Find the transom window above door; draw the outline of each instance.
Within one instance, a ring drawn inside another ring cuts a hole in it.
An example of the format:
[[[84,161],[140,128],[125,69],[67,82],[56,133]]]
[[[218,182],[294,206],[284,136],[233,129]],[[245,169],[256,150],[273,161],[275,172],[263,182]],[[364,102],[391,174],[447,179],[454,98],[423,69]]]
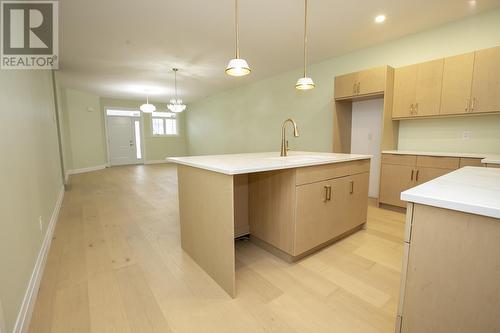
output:
[[[178,135],[178,131],[176,115],[170,112],[152,112],[152,123],[151,127],[153,136],[174,136]]]

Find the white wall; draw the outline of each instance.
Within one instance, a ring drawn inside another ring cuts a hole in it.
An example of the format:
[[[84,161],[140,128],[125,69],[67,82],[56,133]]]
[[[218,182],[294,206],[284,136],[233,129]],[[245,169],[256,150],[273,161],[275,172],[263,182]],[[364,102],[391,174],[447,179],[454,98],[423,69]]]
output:
[[[354,153],[374,155],[371,161],[370,171],[369,196],[378,199],[380,172],[380,153],[381,135],[383,104],[383,98],[378,99],[353,102],[352,107],[352,121],[351,144],[351,152]]]

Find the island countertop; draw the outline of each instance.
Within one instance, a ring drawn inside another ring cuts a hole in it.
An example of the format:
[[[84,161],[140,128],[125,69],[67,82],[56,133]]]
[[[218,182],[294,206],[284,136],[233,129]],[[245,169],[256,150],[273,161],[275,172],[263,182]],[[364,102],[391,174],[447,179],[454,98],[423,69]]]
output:
[[[401,193],[401,200],[426,205],[448,209],[485,216],[496,218],[500,218],[500,169],[496,168],[472,167],[465,167],[405,191]]]
[[[236,154],[208,155],[181,157],[173,157],[167,158],[167,161],[229,175],[233,175],[276,170],[303,167],[318,165],[344,162],[357,160],[370,159],[371,155],[310,152],[290,151],[288,156],[284,157],[280,156],[279,152],[250,153]]]

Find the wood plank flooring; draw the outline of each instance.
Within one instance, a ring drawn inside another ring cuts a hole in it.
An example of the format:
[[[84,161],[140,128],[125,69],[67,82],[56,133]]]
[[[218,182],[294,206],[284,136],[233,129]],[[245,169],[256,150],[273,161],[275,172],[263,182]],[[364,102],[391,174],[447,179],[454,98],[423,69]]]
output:
[[[170,165],[116,167],[90,173],[71,176],[71,189],[66,193],[47,262],[29,332],[34,333],[55,333],[90,332],[95,333],[220,332],[337,332],[394,332],[401,264],[404,214],[369,206],[367,228],[295,264],[289,264],[245,240],[236,243],[237,297],[232,299],[180,249],[176,168]]]

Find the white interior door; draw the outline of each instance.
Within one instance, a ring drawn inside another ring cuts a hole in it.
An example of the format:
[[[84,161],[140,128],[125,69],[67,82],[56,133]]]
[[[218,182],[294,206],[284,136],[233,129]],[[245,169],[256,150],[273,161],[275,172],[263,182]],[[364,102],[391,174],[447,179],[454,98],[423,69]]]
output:
[[[109,161],[112,166],[120,165],[135,164],[142,162],[142,153],[140,129],[140,118],[121,116],[108,116],[107,118],[109,153]]]
[[[381,156],[380,152],[382,124],[383,104],[383,98],[363,101],[357,101],[352,103],[352,121],[351,144],[351,152],[354,154],[368,154],[373,156],[370,166],[369,197],[378,198],[380,173],[380,162]]]

